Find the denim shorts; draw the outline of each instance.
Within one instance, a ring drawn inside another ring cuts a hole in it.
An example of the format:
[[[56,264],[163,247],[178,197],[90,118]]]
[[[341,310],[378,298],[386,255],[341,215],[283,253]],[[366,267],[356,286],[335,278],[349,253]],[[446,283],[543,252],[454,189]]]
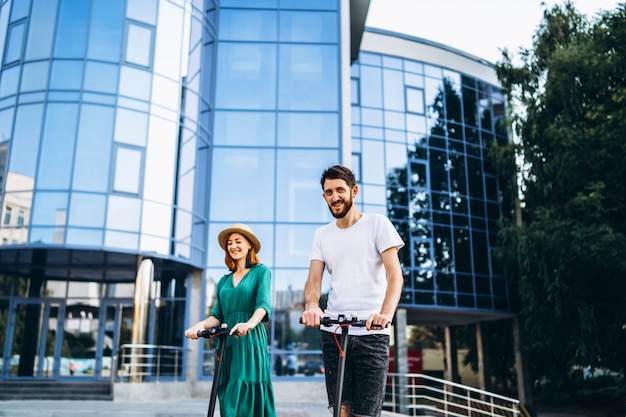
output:
[[[345,355],[345,368],[342,395],[342,404],[350,404],[354,415],[368,417],[376,417],[380,416],[385,393],[389,359],[389,350],[390,336],[382,334],[372,334],[359,336],[348,336],[348,343]],[[334,408],[335,400],[338,366],[340,333],[335,336],[332,332],[321,331],[321,344],[325,369],[325,376],[326,386],[330,408]]]

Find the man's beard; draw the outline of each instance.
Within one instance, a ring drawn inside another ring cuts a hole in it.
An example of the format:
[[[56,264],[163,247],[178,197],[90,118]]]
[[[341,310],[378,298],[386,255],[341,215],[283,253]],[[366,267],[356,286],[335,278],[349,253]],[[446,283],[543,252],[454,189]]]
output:
[[[342,211],[337,213],[333,211],[332,206],[333,205],[329,205],[329,209],[331,213],[336,219],[340,219],[345,217],[351,208],[353,204],[353,201],[351,197],[349,200],[343,200],[344,208]]]

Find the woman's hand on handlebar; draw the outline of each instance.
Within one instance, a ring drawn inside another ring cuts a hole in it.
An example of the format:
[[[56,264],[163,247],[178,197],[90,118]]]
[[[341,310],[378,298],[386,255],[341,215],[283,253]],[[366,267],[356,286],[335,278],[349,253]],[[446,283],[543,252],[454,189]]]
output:
[[[204,330],[205,330],[204,324],[203,322],[199,322],[185,331],[185,337],[192,339],[198,339],[198,332]]]
[[[301,319],[302,324],[308,327],[320,327],[321,322],[321,318],[324,317],[324,313],[319,306],[309,307],[309,308],[303,312]]]

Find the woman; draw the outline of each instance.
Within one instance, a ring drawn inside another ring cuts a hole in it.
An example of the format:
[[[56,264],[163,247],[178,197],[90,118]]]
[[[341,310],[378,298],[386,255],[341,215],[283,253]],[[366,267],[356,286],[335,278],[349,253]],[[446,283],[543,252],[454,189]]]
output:
[[[269,268],[259,262],[257,254],[262,246],[250,227],[244,224],[234,224],[219,234],[218,241],[225,253],[225,262],[230,272],[222,277],[217,285],[217,298],[210,316],[186,330],[185,337],[197,340],[199,330],[216,327],[223,323],[229,324],[231,337],[227,337],[223,360],[223,365],[218,384],[217,393],[220,405],[220,415],[224,417],[272,417],[276,416],[266,329],[262,322],[267,321],[271,312],[271,276]]]

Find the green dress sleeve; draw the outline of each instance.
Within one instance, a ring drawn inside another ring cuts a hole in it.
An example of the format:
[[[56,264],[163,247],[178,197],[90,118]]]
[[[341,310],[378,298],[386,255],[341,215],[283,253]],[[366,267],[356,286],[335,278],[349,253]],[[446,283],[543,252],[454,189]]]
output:
[[[257,283],[257,289],[256,298],[255,309],[262,308],[266,310],[266,314],[262,321],[267,322],[270,316],[272,307],[271,306],[271,274],[270,269],[266,266],[262,264],[258,264],[259,272]]]
[[[210,315],[215,317],[220,323],[224,323],[224,316],[222,308],[220,302],[220,297],[219,295],[224,282],[226,281],[227,275],[224,275],[219,281],[216,287],[216,300]]]

